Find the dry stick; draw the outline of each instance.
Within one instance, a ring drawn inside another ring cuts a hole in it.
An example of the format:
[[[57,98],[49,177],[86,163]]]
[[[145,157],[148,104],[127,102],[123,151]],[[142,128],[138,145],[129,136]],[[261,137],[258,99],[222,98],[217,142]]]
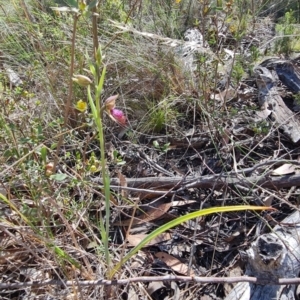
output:
[[[262,186],[274,189],[275,188],[298,186],[300,185],[300,175],[280,176],[269,177],[270,172],[264,175],[259,175],[251,177],[246,177],[239,180],[237,177],[238,173],[244,175],[253,173],[256,170],[267,165],[282,164],[290,164],[300,166],[300,162],[293,160],[270,160],[256,165],[252,167],[226,173],[222,174],[209,175],[196,177],[192,176],[183,177],[179,176],[171,177],[160,177],[128,178],[126,180],[128,187],[119,186],[119,178],[112,178],[110,187],[114,190],[128,190],[134,192],[147,193],[151,194],[164,195],[172,194],[178,192],[178,190],[172,192],[172,187],[169,191],[163,190],[154,190],[150,189],[151,186],[155,188],[159,187],[168,186],[168,187],[176,185],[181,187],[179,190],[193,187],[210,188],[217,184],[217,188],[224,184],[225,179],[230,184],[237,184],[244,180],[248,180],[248,184],[255,184],[265,178],[265,182],[262,182]],[[90,180],[96,184],[102,184],[101,180],[94,178]],[[142,188],[137,188],[140,186],[146,186],[150,187],[148,189]],[[217,181],[221,177],[224,181]]]
[[[159,188],[157,187],[165,188],[169,188],[180,183],[181,188],[179,190],[191,188],[210,188],[214,187],[218,189],[222,187],[225,183],[231,185],[241,184],[245,183],[246,186],[253,185],[259,185],[262,187],[267,188],[276,189],[294,186],[300,186],[300,175],[269,176],[271,174],[265,174],[248,177],[237,178],[237,176],[233,173],[226,173],[222,174],[210,175],[196,177],[194,176],[187,176],[184,180],[181,176],[169,177],[158,177],[130,178],[126,179],[128,187],[119,186],[120,183],[118,178],[112,178],[111,181],[112,185],[111,186],[112,189],[123,189],[142,192],[149,191],[149,189],[137,189],[137,187]],[[152,191],[153,194],[165,194],[167,191]],[[103,184],[103,182],[97,178],[97,180],[92,180],[96,183]]]
[[[254,284],[265,285],[279,285],[300,284],[300,278],[280,278],[272,280],[271,278],[259,278],[247,276],[231,277],[207,277],[187,276],[183,276],[167,275],[165,276],[147,276],[130,278],[126,279],[112,280],[107,280],[103,279],[95,280],[77,281],[78,286],[85,287],[95,286],[102,285],[106,286],[117,285],[125,285],[136,282],[157,282],[162,281],[169,282],[173,281],[186,282],[192,282],[202,284],[214,284],[231,283],[246,282]],[[57,280],[46,280],[42,281],[34,281],[15,283],[0,283],[0,289],[8,289],[10,290],[18,288],[47,286],[51,285],[60,286],[75,286],[74,281],[68,280],[69,281]]]
[[[69,114],[72,101],[73,91],[73,83],[72,79],[74,72],[75,49],[75,43],[76,35],[77,23],[79,16],[76,12],[74,15],[73,30],[73,32],[71,44],[71,59],[70,68],[69,91],[66,106],[65,104],[64,117],[64,122],[63,127],[67,127]],[[59,153],[64,139],[64,135],[61,135],[60,137],[57,145],[56,156],[54,159],[54,165],[53,169],[55,170],[58,163],[59,157]]]

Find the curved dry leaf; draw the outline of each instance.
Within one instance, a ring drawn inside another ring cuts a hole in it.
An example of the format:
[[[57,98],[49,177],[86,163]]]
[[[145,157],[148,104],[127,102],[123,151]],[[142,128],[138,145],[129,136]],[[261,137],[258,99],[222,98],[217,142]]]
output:
[[[274,176],[278,175],[277,176],[290,174],[295,172],[296,168],[296,166],[291,164],[283,164],[283,165],[272,171],[271,175],[276,175]]]
[[[172,268],[172,270],[178,273],[188,276],[188,275],[192,276],[196,275],[195,274],[193,270],[188,268],[188,266],[176,258],[166,253],[162,252],[158,252],[154,255],[158,258],[164,262],[168,267]]]

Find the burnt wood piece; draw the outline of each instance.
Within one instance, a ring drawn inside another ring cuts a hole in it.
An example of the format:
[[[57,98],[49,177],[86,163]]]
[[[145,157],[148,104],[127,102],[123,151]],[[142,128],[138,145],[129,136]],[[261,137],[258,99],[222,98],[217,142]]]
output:
[[[294,93],[298,93],[300,90],[300,72],[299,68],[293,61],[277,59],[269,59],[265,61],[260,65],[260,66],[268,68],[270,70],[275,70],[277,74],[280,81]]]
[[[271,233],[259,236],[252,244],[250,249],[248,249],[244,255],[247,260],[245,275],[257,277],[260,282],[273,282],[273,284],[263,285],[242,282],[238,283],[224,300],[267,300],[271,299],[278,300],[295,300],[295,293],[296,285],[275,285],[279,278],[297,278],[300,270],[300,212],[296,211],[282,221],[280,225],[276,225]]]
[[[258,99],[262,110],[268,111],[268,114],[284,132],[295,143],[300,140],[300,123],[299,119],[285,104],[283,100],[279,95],[276,85],[279,79],[289,88],[293,91],[299,91],[300,85],[300,74],[298,68],[288,61],[277,60],[273,59],[263,63],[254,69],[254,72],[256,77],[256,81],[259,91]],[[268,68],[273,69],[271,72]],[[269,67],[265,67],[265,65]]]

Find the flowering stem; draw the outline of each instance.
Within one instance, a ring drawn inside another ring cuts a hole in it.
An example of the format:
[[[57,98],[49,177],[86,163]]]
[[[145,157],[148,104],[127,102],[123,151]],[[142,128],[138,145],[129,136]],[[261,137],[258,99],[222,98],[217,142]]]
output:
[[[100,210],[100,226],[102,239],[105,251],[105,255],[106,261],[108,268],[107,274],[110,274],[110,264],[111,266],[110,260],[108,240],[109,236],[109,231],[110,209],[110,181],[108,176],[106,173],[105,147],[105,143],[104,139],[103,128],[102,120],[100,112],[100,97],[94,101],[91,95],[90,87],[89,85],[87,89],[88,93],[88,98],[92,113],[94,121],[95,121],[98,132],[98,137],[100,146],[101,158],[101,164],[102,178],[104,187],[105,203],[105,210],[106,214],[105,221],[105,227],[103,220],[102,213]],[[96,101],[96,106],[95,104]]]

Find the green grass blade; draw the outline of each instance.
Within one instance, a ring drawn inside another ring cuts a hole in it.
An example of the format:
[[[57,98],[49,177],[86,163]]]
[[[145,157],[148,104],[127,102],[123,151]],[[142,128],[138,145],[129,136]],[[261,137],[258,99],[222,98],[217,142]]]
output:
[[[231,206],[215,207],[201,210],[193,212],[183,216],[177,218],[161,226],[152,232],[146,237],[135,247],[111,270],[110,278],[112,278],[115,273],[119,270],[122,265],[149,242],[154,238],[166,231],[178,225],[195,218],[208,215],[215,213],[219,213],[239,211],[250,210],[275,210],[270,207],[244,205],[246,206]]]

